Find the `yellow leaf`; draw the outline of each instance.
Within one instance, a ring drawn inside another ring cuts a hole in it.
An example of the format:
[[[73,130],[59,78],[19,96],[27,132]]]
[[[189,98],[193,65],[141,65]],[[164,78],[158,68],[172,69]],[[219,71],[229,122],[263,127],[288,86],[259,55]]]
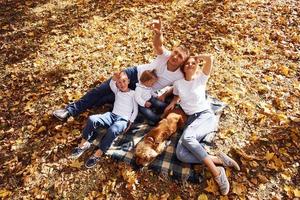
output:
[[[300,197],[300,190],[299,189],[295,189],[293,190],[295,197]]]
[[[279,72],[283,75],[288,76],[289,74],[289,68],[284,66],[280,66],[279,68]]]
[[[285,173],[281,173],[281,177],[286,180],[290,181],[291,180],[291,176],[290,175]]]
[[[46,127],[44,126],[42,126],[38,129],[37,133],[38,133],[42,132],[46,130]]]
[[[276,156],[275,157],[274,155],[273,160],[275,164],[278,169],[283,169],[284,165],[284,164],[281,160],[281,159]]]
[[[198,196],[198,200],[208,200],[208,198],[206,194],[202,194]]]
[[[166,193],[160,196],[160,200],[167,200],[170,196],[170,194],[168,193]]]
[[[292,198],[293,194],[293,192],[294,192],[292,187],[287,185],[284,186],[284,191],[285,191],[288,197]]]
[[[268,162],[269,161],[273,158],[274,154],[275,153],[270,153],[268,150],[265,156],[265,158]]]
[[[218,192],[218,187],[214,180],[213,179],[212,177],[211,179],[207,180],[207,185],[208,185],[205,189],[205,191],[215,194]]]
[[[0,189],[0,197],[3,198],[10,196],[11,192],[8,190],[4,189]]]
[[[76,168],[81,168],[82,164],[83,166],[83,161],[81,162],[77,161],[79,160],[75,160],[71,162],[69,166]]]
[[[228,196],[220,196],[220,200],[229,200]]]
[[[233,182],[232,187],[232,189],[233,187],[232,192],[238,195],[241,195],[247,191],[247,189],[243,184],[235,182]]]
[[[271,82],[273,79],[273,77],[269,76],[264,76],[264,79],[269,82]]]

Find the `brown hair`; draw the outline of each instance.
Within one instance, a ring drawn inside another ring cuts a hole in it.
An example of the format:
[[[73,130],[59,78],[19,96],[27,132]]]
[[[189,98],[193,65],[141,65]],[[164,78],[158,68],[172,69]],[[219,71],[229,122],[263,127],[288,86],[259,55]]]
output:
[[[198,58],[197,60],[197,56],[193,54],[194,55],[189,55],[189,56],[180,67],[181,72],[184,74],[184,78],[185,77],[184,68],[185,65],[190,58],[194,58],[198,64],[200,62]]]
[[[158,79],[158,77],[156,73],[156,70],[154,69],[152,70],[145,70],[142,74],[140,78],[140,82],[143,83],[150,80],[154,79]]]

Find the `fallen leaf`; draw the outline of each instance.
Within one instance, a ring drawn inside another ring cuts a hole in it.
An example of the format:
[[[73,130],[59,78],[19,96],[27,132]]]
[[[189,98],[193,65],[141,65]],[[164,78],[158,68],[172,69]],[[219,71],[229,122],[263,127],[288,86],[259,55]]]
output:
[[[268,150],[265,156],[265,158],[268,162],[269,161],[273,158],[274,154],[275,153],[270,153]]]
[[[207,181],[207,185],[208,185],[205,189],[205,191],[215,194],[218,194],[218,187],[213,178],[212,178],[208,180]]]
[[[293,190],[295,197],[300,197],[300,190],[299,189],[295,189]]]
[[[74,168],[81,168],[82,164],[83,166],[83,161],[81,162],[78,161],[80,160],[74,160],[68,165]]]
[[[198,196],[198,200],[208,200],[208,198],[206,194],[201,194]]]
[[[241,183],[233,182],[232,185],[232,192],[240,196],[244,194],[247,190],[247,188]]]
[[[40,133],[46,130],[46,127],[45,126],[41,126],[37,131],[37,133]]]
[[[0,197],[2,198],[6,198],[10,196],[11,194],[11,192],[9,190],[5,189],[0,189]]]

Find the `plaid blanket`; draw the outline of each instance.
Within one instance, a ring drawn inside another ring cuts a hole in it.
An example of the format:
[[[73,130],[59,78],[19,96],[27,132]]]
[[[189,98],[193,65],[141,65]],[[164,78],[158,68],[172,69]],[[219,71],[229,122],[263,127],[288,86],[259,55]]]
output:
[[[147,167],[162,174],[171,176],[173,178],[180,179],[184,181],[190,181],[194,182],[203,180],[203,178],[200,174],[196,172],[192,164],[183,163],[177,159],[176,154],[176,147],[182,132],[179,131],[171,136],[170,140],[166,142],[166,147],[162,154],[161,154]],[[139,166],[136,165],[134,156],[133,152],[134,148],[137,144],[152,127],[149,126],[144,123],[136,124],[132,129],[125,134],[122,134],[115,140],[113,144],[105,154],[108,155],[115,159],[128,163],[132,165],[134,169],[139,169]],[[212,109],[215,113],[219,120],[222,110],[226,107],[226,104],[214,98],[208,97]],[[207,135],[203,141],[205,145],[204,146],[208,148],[212,141],[214,137],[216,132],[212,132]],[[218,126],[218,120],[216,126],[216,131]]]

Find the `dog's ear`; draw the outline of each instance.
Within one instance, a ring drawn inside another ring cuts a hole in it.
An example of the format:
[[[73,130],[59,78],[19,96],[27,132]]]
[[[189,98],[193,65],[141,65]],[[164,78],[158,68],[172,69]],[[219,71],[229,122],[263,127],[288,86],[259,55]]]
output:
[[[185,122],[182,116],[180,114],[180,117],[177,124],[178,128],[183,128],[185,124]]]
[[[153,143],[155,142],[154,138],[150,136],[151,137],[148,137],[145,139],[152,143]]]

